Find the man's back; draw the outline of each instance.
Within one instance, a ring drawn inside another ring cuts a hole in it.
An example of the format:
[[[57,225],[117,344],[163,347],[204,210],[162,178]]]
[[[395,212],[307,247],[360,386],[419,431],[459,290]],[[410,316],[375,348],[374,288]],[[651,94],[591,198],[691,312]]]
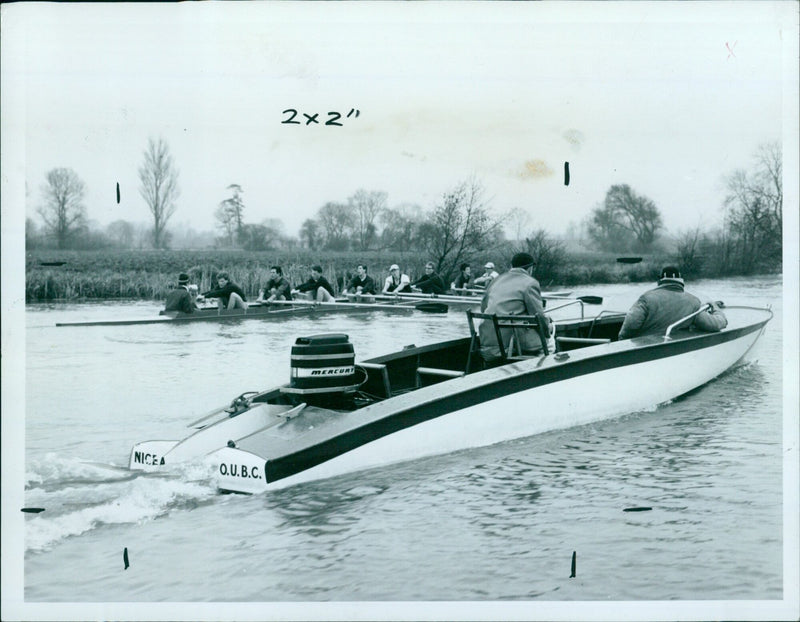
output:
[[[620,339],[651,334],[664,334],[669,326],[676,321],[693,313],[702,307],[700,301],[696,296],[684,291],[682,286],[672,283],[667,283],[645,293],[641,296],[629,311],[624,322],[619,334]]]
[[[168,292],[164,311],[178,311],[186,313],[191,313],[195,310],[188,290],[184,287],[178,287]]]

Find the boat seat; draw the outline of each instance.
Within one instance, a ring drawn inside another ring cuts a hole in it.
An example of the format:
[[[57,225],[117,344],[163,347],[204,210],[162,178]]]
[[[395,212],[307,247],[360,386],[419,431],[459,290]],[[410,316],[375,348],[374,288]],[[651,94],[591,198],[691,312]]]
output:
[[[509,344],[508,351],[504,344],[501,332],[501,328],[522,329],[534,329],[538,333],[543,347],[543,351],[547,350],[547,336],[539,326],[538,318],[534,316],[514,315],[503,315],[480,313],[470,310],[466,311],[471,338],[466,370],[468,374],[473,371],[477,361],[481,368],[486,368],[480,353],[480,339],[474,323],[475,319],[487,320],[492,322],[494,329],[500,354],[500,362],[504,363],[513,357],[516,361],[530,357],[521,352],[517,353],[520,358],[515,357],[513,351],[516,346],[519,351],[519,345],[514,343],[513,332]],[[541,351],[535,355],[541,355]]]
[[[420,387],[425,386],[450,379],[464,376],[466,372],[447,369],[424,367],[418,367],[416,371],[417,386]]]
[[[607,338],[589,338],[567,337],[556,337],[557,350],[562,351],[575,349],[588,346],[609,343],[611,340]]]
[[[368,379],[362,389],[369,393],[377,395],[380,397],[387,398],[391,397],[391,387],[388,373],[388,369],[386,365],[382,363],[377,363],[361,362],[357,364],[366,370]]]

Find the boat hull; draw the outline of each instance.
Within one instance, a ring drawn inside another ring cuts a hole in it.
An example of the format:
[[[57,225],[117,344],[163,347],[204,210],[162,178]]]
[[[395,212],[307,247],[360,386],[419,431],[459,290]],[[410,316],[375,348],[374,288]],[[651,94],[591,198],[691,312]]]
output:
[[[363,420],[321,441],[276,458],[259,449],[258,434],[251,438],[246,448],[223,447],[208,456],[215,462],[219,489],[227,491],[254,493],[417,458],[496,443],[593,422],[653,407],[691,391],[720,375],[748,355],[764,329],[767,320],[720,332],[667,340],[659,336],[587,347],[558,355],[531,358],[436,384],[364,409],[358,416]],[[389,411],[382,417],[371,417],[370,409]]]

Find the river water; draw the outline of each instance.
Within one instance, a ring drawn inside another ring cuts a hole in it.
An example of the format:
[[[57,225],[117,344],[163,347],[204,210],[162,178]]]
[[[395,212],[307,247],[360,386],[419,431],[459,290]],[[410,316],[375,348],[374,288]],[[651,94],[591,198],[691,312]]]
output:
[[[141,440],[182,438],[190,421],[244,391],[265,388],[288,380],[290,346],[297,336],[327,332],[348,333],[360,358],[467,334],[463,313],[391,315],[379,313],[218,324],[55,327],[55,322],[152,316],[159,310],[153,302],[33,305],[26,308],[24,505],[45,510],[24,516],[24,598],[27,603],[106,603],[85,615],[124,618],[201,616],[199,608],[143,609],[121,603],[231,603],[223,610],[238,617],[391,617],[405,610],[376,608],[387,601],[427,601],[425,612],[437,612],[436,602],[453,604],[444,617],[492,617],[480,602],[462,611],[453,602],[476,601],[528,604],[631,601],[773,601],[784,597],[782,450],[782,284],[779,277],[753,280],[701,281],[686,288],[729,304],[772,305],[775,315],[761,341],[758,361],[733,370],[692,394],[644,412],[622,413],[616,419],[496,445],[374,469],[255,496],[217,495],[203,466],[189,466],[179,473],[134,476],[125,469],[131,445]],[[626,310],[644,286],[623,284],[584,288],[576,293],[602,295],[607,309]],[[623,512],[630,507],[650,507],[647,511]],[[236,603],[268,603],[252,609]],[[577,575],[570,579],[573,551]]]

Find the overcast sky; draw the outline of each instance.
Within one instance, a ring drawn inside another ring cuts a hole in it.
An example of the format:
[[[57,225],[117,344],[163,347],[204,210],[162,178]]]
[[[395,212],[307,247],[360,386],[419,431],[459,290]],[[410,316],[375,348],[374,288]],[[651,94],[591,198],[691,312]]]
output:
[[[358,189],[387,191],[389,206],[411,202],[430,209],[447,189],[473,175],[483,184],[495,209],[524,208],[535,226],[558,232],[587,216],[612,184],[625,183],[656,202],[670,232],[720,222],[724,175],[749,164],[759,143],[781,141],[785,79],[796,79],[796,58],[789,58],[781,29],[796,37],[796,3],[525,3],[503,4],[471,3],[200,3],[160,5],[13,4],[3,6],[3,81],[14,89],[25,116],[11,119],[25,140],[17,157],[26,182],[26,214],[35,217],[46,172],[54,167],[71,167],[86,184],[88,216],[102,226],[117,219],[146,222],[151,217],[139,192],[138,170],[149,137],[166,139],[179,172],[181,193],[171,224],[202,230],[214,228],[213,212],[232,182],[243,186],[247,222],[280,217],[291,235],[327,201],[344,201]],[[323,125],[331,111],[342,113],[341,127]],[[285,124],[291,107],[302,124]],[[307,124],[303,113],[318,114],[319,124]],[[564,184],[564,162],[569,162],[570,184]],[[120,183],[121,203],[116,203],[116,183]]]

